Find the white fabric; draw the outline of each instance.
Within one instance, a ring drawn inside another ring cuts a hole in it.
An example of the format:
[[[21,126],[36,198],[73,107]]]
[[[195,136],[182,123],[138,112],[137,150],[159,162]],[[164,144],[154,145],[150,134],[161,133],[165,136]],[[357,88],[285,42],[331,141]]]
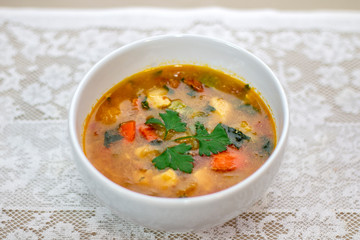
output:
[[[2,8],[0,15],[0,239],[217,239],[360,239],[360,26],[360,12],[279,12],[270,10],[242,11],[216,8],[181,10],[138,8],[103,10],[6,9]],[[67,110],[72,95],[80,80],[94,63],[113,50],[135,40],[154,35],[188,33],[207,35],[230,41],[249,50],[267,63],[274,71],[284,86],[290,104],[291,127],[288,147],[279,173],[266,195],[249,210],[223,225],[208,230],[181,234],[155,231],[132,224],[114,215],[90,193],[78,173],[71,156],[67,135]]]

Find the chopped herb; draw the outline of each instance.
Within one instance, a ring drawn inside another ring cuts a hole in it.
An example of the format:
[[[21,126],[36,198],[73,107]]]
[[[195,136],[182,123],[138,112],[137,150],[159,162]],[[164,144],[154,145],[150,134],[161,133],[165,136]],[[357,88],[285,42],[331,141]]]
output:
[[[205,109],[207,112],[212,112],[216,111],[216,108],[212,107],[214,106],[208,105],[207,105]]]
[[[142,108],[147,110],[150,109],[149,104],[147,100],[147,97],[145,97],[145,98],[141,103]]]
[[[157,124],[162,126],[165,127],[165,134],[164,139],[166,139],[167,135],[170,130],[173,130],[177,132],[185,132],[186,130],[186,123],[182,122],[181,123],[181,119],[176,111],[166,109],[166,113],[159,113],[160,116],[163,121],[163,122],[160,120],[155,118],[151,118],[147,120],[145,124]]]
[[[201,76],[199,80],[201,80],[199,81],[208,87],[215,87],[218,81],[218,77],[217,77],[214,75],[204,74],[206,75]]]
[[[251,89],[250,85],[248,84],[247,83],[244,87],[245,90],[248,91]]]
[[[168,91],[168,94],[173,94],[174,92],[174,90],[170,88],[166,85],[162,85],[164,86],[162,87]]]
[[[197,92],[195,90],[191,89],[188,93],[187,91],[187,95],[188,95],[192,97],[196,97],[197,96]]]
[[[173,101],[172,101],[170,105],[169,104],[168,108],[181,114],[184,114],[185,112],[190,110],[191,109],[180,100],[175,100]]]
[[[263,144],[262,148],[263,152],[264,152],[268,155],[270,155],[273,150],[274,147],[272,143],[267,137],[264,137],[262,138],[264,143]]]
[[[250,137],[246,135],[240,131],[236,129],[223,124],[222,125],[222,126],[225,130],[227,134],[232,145],[233,145],[238,149],[240,148],[243,143],[244,140],[250,140]]]
[[[104,137],[104,146],[107,148],[109,148],[111,143],[121,140],[124,137],[120,135],[117,129],[111,129],[113,130],[109,130],[105,132]]]
[[[240,110],[250,115],[254,115],[260,112],[261,111],[253,106],[254,105],[248,104],[242,104],[237,108]]]
[[[176,140],[180,140],[190,138],[194,138],[198,140],[199,144],[199,155],[206,155],[210,157],[211,153],[216,154],[220,152],[224,151],[227,149],[227,145],[231,144],[231,143],[227,134],[225,130],[221,125],[220,123],[215,127],[213,131],[209,134],[202,123],[196,121],[195,125],[196,131],[196,135],[192,136],[188,136],[176,139]]]
[[[164,152],[152,160],[156,168],[160,169],[164,169],[168,167],[169,167],[175,170],[179,169],[179,170],[184,172],[187,173],[191,173],[193,168],[194,167],[192,163],[194,160],[191,155],[184,154],[187,152],[192,148],[191,146],[184,143],[177,145],[176,146],[167,148]]]

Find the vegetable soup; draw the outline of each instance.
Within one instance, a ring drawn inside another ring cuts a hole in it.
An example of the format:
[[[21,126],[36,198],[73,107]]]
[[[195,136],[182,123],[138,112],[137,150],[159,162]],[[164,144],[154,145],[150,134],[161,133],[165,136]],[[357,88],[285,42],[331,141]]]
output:
[[[238,183],[253,173],[267,160],[276,145],[276,134],[274,121],[268,107],[252,87],[233,77],[224,73],[204,66],[184,65],[172,65],[148,69],[127,78],[120,82],[99,99],[86,119],[83,137],[83,148],[88,159],[102,174],[117,184],[134,191],[152,196],[165,197],[193,197],[212,193],[225,189]]]

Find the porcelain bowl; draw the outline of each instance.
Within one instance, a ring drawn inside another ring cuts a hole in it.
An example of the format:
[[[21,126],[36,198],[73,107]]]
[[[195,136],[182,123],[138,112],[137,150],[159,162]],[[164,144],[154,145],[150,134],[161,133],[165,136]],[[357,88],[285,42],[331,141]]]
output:
[[[100,200],[122,218],[152,229],[179,232],[203,229],[222,224],[238,215],[247,209],[263,196],[278,170],[282,160],[287,139],[289,123],[289,113],[285,93],[279,81],[268,67],[259,59],[247,51],[233,44],[220,40],[202,36],[186,35],[173,35],[171,36],[159,36],[141,40],[122,47],[108,55],[93,66],[80,83],[73,97],[69,112],[69,134],[75,162],[87,185]],[[229,188],[219,192],[203,196],[177,199],[148,196],[128,190],[116,184],[105,177],[89,162],[82,149],[82,137],[84,121],[98,99],[108,90],[122,79],[150,67],[175,63],[205,65],[242,78],[245,82],[256,88],[270,107],[276,124],[277,142],[275,149],[268,160],[254,173],[243,181]]]

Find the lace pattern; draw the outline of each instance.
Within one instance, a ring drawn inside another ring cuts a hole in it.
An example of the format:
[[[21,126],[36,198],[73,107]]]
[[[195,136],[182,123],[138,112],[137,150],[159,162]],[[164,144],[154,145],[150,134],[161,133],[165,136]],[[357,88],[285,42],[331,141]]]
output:
[[[360,13],[327,13],[323,12],[307,13],[260,11],[237,11],[217,8],[189,10],[149,9],[137,8],[95,11],[16,10],[0,9],[0,157],[0,239],[219,239],[360,239],[360,27]],[[264,197],[247,211],[223,225],[204,231],[185,233],[172,233],[155,231],[132,224],[114,215],[93,197],[80,177],[71,156],[67,138],[67,111],[73,92],[84,75],[94,63],[110,52],[132,41],[155,35],[189,33],[207,35],[227,40],[247,49],[259,57],[270,66],[283,84],[290,104],[291,118],[291,127],[288,147],[279,173]]]

